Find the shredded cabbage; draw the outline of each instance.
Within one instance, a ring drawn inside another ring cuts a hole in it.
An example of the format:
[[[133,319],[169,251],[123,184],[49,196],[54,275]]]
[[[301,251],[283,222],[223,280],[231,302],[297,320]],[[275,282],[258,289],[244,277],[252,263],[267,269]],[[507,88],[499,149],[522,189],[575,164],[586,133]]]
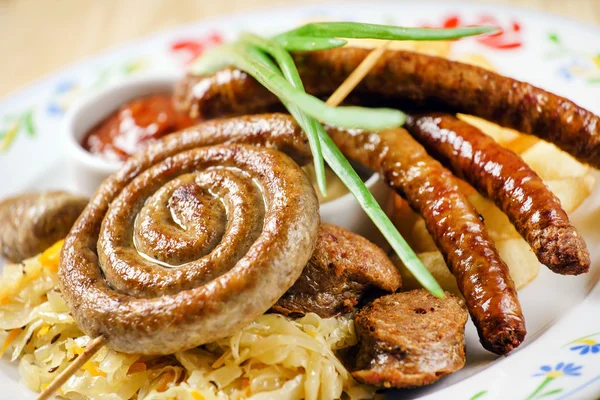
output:
[[[123,354],[104,347],[74,375],[63,386],[59,394],[62,398],[111,400],[130,399],[164,400],[181,399],[197,400],[246,399],[258,400],[275,399],[371,399],[375,393],[374,387],[357,384],[336,355],[337,351],[353,345],[356,341],[353,321],[346,317],[323,319],[313,313],[296,320],[273,314],[264,314],[229,338],[169,356],[146,356]],[[58,252],[61,246],[54,246],[41,255],[18,264],[5,266],[0,282],[0,354],[11,355],[11,360],[19,360],[19,372],[23,383],[32,390],[41,391],[73,360],[82,353],[90,339],[81,332],[70,315],[57,286],[58,280],[55,266],[45,260],[56,260],[56,256],[47,252]]]

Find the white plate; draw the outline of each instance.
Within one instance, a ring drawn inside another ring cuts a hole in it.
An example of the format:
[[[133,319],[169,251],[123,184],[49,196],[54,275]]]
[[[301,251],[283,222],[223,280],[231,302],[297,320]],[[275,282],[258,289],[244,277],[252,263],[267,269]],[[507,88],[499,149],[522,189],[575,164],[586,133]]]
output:
[[[68,188],[62,151],[58,139],[61,116],[75,98],[111,82],[139,74],[183,71],[186,62],[200,50],[218,41],[234,39],[238,30],[250,30],[260,33],[274,33],[309,20],[321,19],[436,26],[457,21],[467,24],[494,21],[507,29],[506,33],[492,42],[473,39],[456,42],[453,46],[453,54],[476,53],[484,56],[504,74],[524,80],[569,98],[600,115],[600,30],[595,27],[540,13],[503,7],[445,3],[389,2],[366,1],[362,3],[325,6],[307,6],[241,14],[226,18],[203,21],[158,34],[141,41],[130,43],[75,65],[0,102],[0,132],[4,133],[4,143],[12,136],[12,143],[0,155],[0,197],[28,189]],[[529,331],[525,344],[510,357],[498,359],[480,347],[474,328],[469,324],[467,330],[468,364],[464,369],[432,386],[419,390],[395,393],[391,398],[496,399],[596,399],[600,397],[600,286],[598,280],[600,269],[600,231],[596,225],[600,215],[600,188],[571,217],[586,239],[592,255],[593,267],[589,274],[577,277],[557,276],[542,268],[539,278],[520,292]],[[33,398],[33,394],[19,384],[16,365],[2,359],[0,370],[0,399]]]

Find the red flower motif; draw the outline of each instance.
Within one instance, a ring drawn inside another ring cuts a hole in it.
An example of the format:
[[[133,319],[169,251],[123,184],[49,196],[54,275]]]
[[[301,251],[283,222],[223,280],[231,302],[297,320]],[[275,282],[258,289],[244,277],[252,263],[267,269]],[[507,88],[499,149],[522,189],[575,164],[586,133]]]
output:
[[[459,15],[450,15],[443,20],[439,26],[445,28],[454,28],[466,26],[481,25],[490,25],[498,27],[501,31],[496,34],[474,38],[480,43],[489,47],[497,49],[512,49],[522,47],[521,26],[519,22],[514,20],[507,26],[501,26],[499,22],[494,16],[488,15],[482,15],[475,19],[474,23],[468,24],[463,21]]]
[[[177,54],[181,54],[183,62],[186,65],[190,63],[194,60],[206,50],[209,48],[217,45],[223,43],[223,38],[221,34],[217,32],[212,32],[206,37],[198,39],[184,39],[173,42],[170,46],[171,51]]]

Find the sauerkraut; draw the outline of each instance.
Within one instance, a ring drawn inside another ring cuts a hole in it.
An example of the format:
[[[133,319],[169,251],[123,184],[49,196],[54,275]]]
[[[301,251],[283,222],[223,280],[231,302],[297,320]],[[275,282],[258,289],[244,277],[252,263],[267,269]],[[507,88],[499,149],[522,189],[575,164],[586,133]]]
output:
[[[69,399],[188,399],[192,400],[233,399],[333,399],[338,398],[361,399],[374,397],[374,388],[356,383],[335,354],[339,351],[356,343],[353,321],[346,317],[323,319],[312,313],[296,320],[273,314],[264,314],[232,336],[197,348],[167,356],[152,357],[119,353],[104,347],[62,386],[59,396]],[[0,354],[10,355],[12,361],[19,361],[19,371],[23,384],[35,391],[41,391],[73,360],[82,353],[90,339],[80,331],[70,315],[57,286],[57,270],[61,242],[39,255],[20,264],[5,266],[0,284]]]

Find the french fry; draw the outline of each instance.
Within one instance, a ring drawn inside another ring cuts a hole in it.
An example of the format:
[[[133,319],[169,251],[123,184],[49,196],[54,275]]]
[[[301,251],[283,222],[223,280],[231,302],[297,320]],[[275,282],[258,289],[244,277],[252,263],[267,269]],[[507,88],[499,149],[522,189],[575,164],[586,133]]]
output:
[[[457,114],[457,118],[458,118],[477,128],[492,138],[502,146],[507,148],[519,154],[540,141],[538,139],[532,136],[522,134],[518,131],[502,127],[483,119],[469,115],[461,114]]]
[[[560,199],[563,208],[567,213],[572,212],[578,208],[581,204],[592,192],[595,182],[595,178],[589,174],[584,176],[575,178],[545,181],[545,183],[552,192]]]
[[[520,135],[505,145],[509,149],[518,154],[521,154],[541,141],[535,136],[523,134],[518,134]]]
[[[562,151],[552,144],[540,141],[521,154],[522,159],[544,180],[557,180],[567,178],[576,178],[585,176],[589,172],[589,167],[580,163],[573,157],[567,153]]]
[[[496,247],[500,255],[502,260],[504,260],[508,267],[516,288],[521,289],[536,278],[539,272],[540,264],[536,256],[526,241],[519,237],[513,239],[503,240],[495,242]]]
[[[413,248],[416,252],[420,253],[421,252],[436,251],[437,247],[434,242],[432,237],[429,233],[426,227],[425,222],[420,216],[416,221],[413,227],[411,235],[411,240],[414,244]]]

